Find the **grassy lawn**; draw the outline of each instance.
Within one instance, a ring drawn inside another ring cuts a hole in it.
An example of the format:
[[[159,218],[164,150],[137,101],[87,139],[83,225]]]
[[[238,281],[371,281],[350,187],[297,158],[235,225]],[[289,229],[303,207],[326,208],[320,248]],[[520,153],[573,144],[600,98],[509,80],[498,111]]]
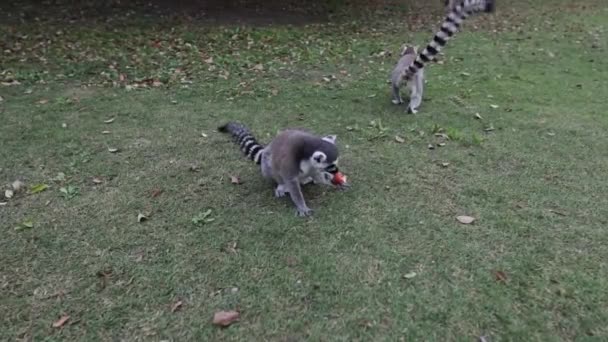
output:
[[[208,25],[173,17],[142,17],[126,12],[114,15],[113,19],[69,24],[67,20],[5,21],[0,27],[2,52],[0,63],[0,180],[3,194],[17,178],[26,184],[0,207],[0,340],[123,340],[416,341],[473,341],[484,335],[488,341],[608,340],[608,182],[607,106],[608,88],[608,6],[600,1],[553,1],[531,7],[525,1],[499,3],[495,16],[471,18],[443,52],[442,63],[428,67],[425,100],[417,116],[391,104],[387,78],[402,42],[427,43],[438,24],[442,9],[431,5],[432,15],[379,13],[366,18],[297,26]],[[217,126],[229,120],[244,122],[265,143],[281,128],[299,126],[324,134],[337,134],[342,153],[341,167],[353,185],[348,192],[309,186],[304,193],[315,215],[309,219],[298,218],[289,199],[274,199],[272,188],[227,136],[214,132]],[[216,310],[240,310],[241,320],[225,330],[210,324]],[[461,214],[476,217],[474,224],[463,225],[455,219]],[[60,329],[51,325],[65,314],[71,317]],[[39,193],[30,190],[41,183],[49,187]],[[231,184],[230,176],[238,176],[243,184]],[[138,223],[140,212],[149,218]]]

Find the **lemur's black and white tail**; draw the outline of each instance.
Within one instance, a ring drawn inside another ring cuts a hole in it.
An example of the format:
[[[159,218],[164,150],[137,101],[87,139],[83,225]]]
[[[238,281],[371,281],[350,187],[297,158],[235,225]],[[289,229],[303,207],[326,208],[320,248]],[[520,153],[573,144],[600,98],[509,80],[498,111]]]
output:
[[[445,45],[452,36],[457,33],[464,20],[471,15],[480,12],[490,13],[495,11],[495,0],[457,0],[457,2],[445,18],[441,26],[439,31],[435,34],[433,39],[417,57],[415,61],[406,69],[402,72],[402,78],[408,79],[417,72],[424,67],[425,63],[432,61]]]
[[[220,127],[219,126],[218,131],[231,134],[235,141],[239,146],[241,150],[246,156],[257,164],[261,163],[262,150],[265,149],[263,145],[259,144],[253,135],[247,127],[239,123],[234,122],[230,122]]]

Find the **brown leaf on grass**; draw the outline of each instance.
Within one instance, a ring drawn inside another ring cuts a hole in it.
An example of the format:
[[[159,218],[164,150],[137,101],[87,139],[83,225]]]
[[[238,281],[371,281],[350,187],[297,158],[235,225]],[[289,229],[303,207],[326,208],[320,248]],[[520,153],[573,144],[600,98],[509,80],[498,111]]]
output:
[[[460,223],[465,224],[470,224],[474,222],[475,220],[475,218],[470,216],[463,215],[461,216],[457,216],[456,218]]]
[[[70,318],[70,316],[69,315],[65,315],[63,316],[52,324],[53,327],[56,328],[61,328]]]
[[[137,217],[137,222],[140,223],[143,221],[147,220],[148,218],[147,216],[141,213],[139,213]]]
[[[550,209],[549,208],[549,212],[550,212],[557,215],[562,216],[568,216],[568,214],[564,212],[558,210]]]
[[[119,80],[120,82],[124,82],[126,79],[126,78],[125,74],[121,73],[120,75],[119,73]]]
[[[233,241],[233,242],[228,243],[225,249],[225,251],[230,252],[228,253],[236,254],[238,253],[237,249],[238,247],[238,243],[237,241]]]
[[[12,182],[11,186],[15,192],[21,191],[20,190],[21,188],[25,186],[25,185],[22,181],[18,180],[14,180],[16,181]]]
[[[181,300],[179,300],[172,304],[171,309],[172,314],[181,308],[183,304]]]
[[[507,280],[507,275],[502,271],[497,270],[499,271],[494,271],[495,280],[501,282],[506,282]]]
[[[98,271],[96,274],[99,279],[100,277],[101,282],[100,286],[102,290],[106,288],[108,281],[112,274],[112,270],[111,269],[107,269],[107,270]]]
[[[230,176],[231,182],[233,184],[239,185],[237,184],[242,184],[242,182],[240,178],[236,176]]]
[[[151,197],[155,198],[159,196],[163,191],[162,189],[154,189],[151,194]]]
[[[213,320],[213,324],[221,326],[226,327],[239,320],[240,316],[240,313],[236,311],[219,311],[214,314]]]

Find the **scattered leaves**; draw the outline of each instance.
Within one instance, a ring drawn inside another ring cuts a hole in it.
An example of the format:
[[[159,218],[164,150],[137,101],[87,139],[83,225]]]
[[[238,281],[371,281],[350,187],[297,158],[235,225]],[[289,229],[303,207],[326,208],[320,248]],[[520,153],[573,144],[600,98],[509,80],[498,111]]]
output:
[[[404,143],[405,141],[406,140],[402,137],[397,135],[396,137],[395,135],[395,141],[399,143]]]
[[[496,109],[500,107],[499,106],[494,104],[490,104],[490,106],[492,109]]]
[[[503,271],[497,270],[498,271],[494,271],[495,280],[501,282],[506,282],[507,280],[507,276]]]
[[[93,177],[92,180],[93,183],[96,184],[100,184],[104,181],[103,180],[97,177]]]
[[[231,182],[233,184],[239,185],[237,184],[242,184],[242,182],[240,178],[236,176],[230,176]]]
[[[462,216],[457,216],[456,218],[460,223],[465,224],[470,224],[474,222],[475,220],[475,218],[470,216],[466,216],[464,215]]]
[[[151,197],[154,198],[158,197],[163,191],[162,189],[154,189],[153,191],[152,189]]]
[[[44,184],[39,184],[32,186],[30,189],[30,193],[33,194],[39,193],[47,189],[48,187],[48,185]]]
[[[101,134],[110,134],[111,132],[107,130],[105,130],[101,132],[103,133]]]
[[[70,318],[70,316],[69,315],[65,315],[63,316],[52,324],[52,327],[55,328],[60,328],[65,325],[65,324]]]
[[[209,136],[205,133],[203,132],[202,132],[201,131],[201,136],[205,138]]]
[[[475,118],[479,120],[482,120],[483,119],[481,115],[479,113],[475,113]]]
[[[173,313],[180,309],[182,307],[183,303],[181,300],[179,300],[172,304],[171,308],[171,312]]]
[[[221,326],[226,327],[239,320],[240,316],[240,313],[236,311],[219,311],[214,314],[213,320],[213,324]]]
[[[103,123],[109,124],[115,121],[115,118],[111,118],[103,121],[105,122]]]
[[[449,166],[451,164],[448,162],[445,162],[441,163],[441,166],[444,167],[444,168]]]
[[[117,148],[108,148],[108,151],[111,153],[116,153],[120,150]]]

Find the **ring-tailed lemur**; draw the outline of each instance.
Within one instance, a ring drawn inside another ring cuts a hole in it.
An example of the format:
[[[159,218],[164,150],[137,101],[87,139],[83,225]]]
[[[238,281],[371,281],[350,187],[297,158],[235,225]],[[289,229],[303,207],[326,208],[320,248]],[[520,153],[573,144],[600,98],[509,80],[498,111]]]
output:
[[[332,180],[335,174],[339,171],[337,166],[339,154],[336,144],[336,135],[331,135],[320,137],[303,130],[295,129],[289,129],[281,132],[266,146],[260,145],[248,128],[239,123],[230,122],[218,128],[220,132],[230,133],[248,158],[261,166],[261,172],[264,177],[275,181],[277,186],[274,192],[276,197],[283,197],[288,192],[297,209],[296,214],[300,216],[308,216],[313,212],[306,204],[299,184],[306,184],[312,182],[319,184],[333,185]]]
[[[407,80],[402,77],[402,72],[416,59],[417,51],[416,47],[413,47],[405,45],[402,50],[400,59],[391,74],[391,81],[393,94],[393,98],[392,102],[395,104],[401,104],[403,101],[400,95],[400,87],[406,80],[407,86],[410,90],[410,101],[408,107],[414,109],[418,108],[422,100],[424,84],[424,69],[419,70],[411,79]]]
[[[495,0],[446,0],[446,4],[450,10],[443,22],[438,32],[434,35],[433,39],[426,47],[406,69],[401,72],[401,77],[408,81],[421,70],[424,68],[424,64],[433,60],[435,57],[447,43],[447,42],[459,29],[464,20],[474,13],[482,12],[489,13],[493,12],[495,8]],[[416,113],[416,108],[410,108],[408,105],[408,112]]]

